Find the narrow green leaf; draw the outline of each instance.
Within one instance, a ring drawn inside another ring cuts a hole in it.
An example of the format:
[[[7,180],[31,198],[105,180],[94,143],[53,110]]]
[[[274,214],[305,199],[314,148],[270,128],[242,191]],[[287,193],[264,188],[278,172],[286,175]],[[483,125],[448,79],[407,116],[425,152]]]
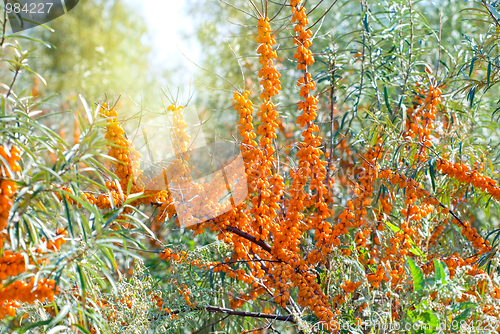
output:
[[[469,77],[471,76],[474,66],[476,59],[476,57],[473,57],[471,61],[469,72]]]
[[[433,159],[429,160],[429,172],[431,180],[433,190],[434,194],[436,190],[435,179],[435,171],[434,167],[435,161],[436,160]]]
[[[470,102],[469,107],[470,108],[472,108],[475,95],[477,86],[473,86],[475,87],[471,88],[470,93],[469,91],[468,98]]]
[[[80,282],[80,286],[82,290],[82,295],[85,296],[86,294],[86,281],[85,276],[83,270],[79,264],[76,265],[76,266]]]
[[[76,327],[81,331],[84,333],[89,334],[91,333],[81,325],[77,324],[73,324],[72,326]]]
[[[490,85],[491,68],[491,61],[488,62],[487,73],[487,89],[489,89]]]
[[[420,267],[417,266],[413,260],[409,257],[407,257],[407,260],[412,274],[413,280],[414,291],[420,291],[424,286],[424,277],[423,272]]]
[[[366,13],[363,19],[363,22],[366,32],[369,32],[368,14]]]
[[[88,120],[91,125],[93,122],[93,114],[91,109],[85,99],[80,93],[79,96],[79,97],[84,107],[87,117]]]
[[[390,106],[388,93],[387,88],[384,84],[384,98],[386,106],[390,115],[392,115],[392,110]]]

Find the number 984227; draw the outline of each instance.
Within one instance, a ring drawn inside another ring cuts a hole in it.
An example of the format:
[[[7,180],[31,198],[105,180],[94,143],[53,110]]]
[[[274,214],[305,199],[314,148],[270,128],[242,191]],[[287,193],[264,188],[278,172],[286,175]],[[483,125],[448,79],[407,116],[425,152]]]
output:
[[[13,4],[9,2],[5,5],[5,9],[7,13],[18,13],[41,14],[46,14],[50,13],[50,11],[53,5],[53,3],[27,3],[23,5],[19,3],[15,3]]]

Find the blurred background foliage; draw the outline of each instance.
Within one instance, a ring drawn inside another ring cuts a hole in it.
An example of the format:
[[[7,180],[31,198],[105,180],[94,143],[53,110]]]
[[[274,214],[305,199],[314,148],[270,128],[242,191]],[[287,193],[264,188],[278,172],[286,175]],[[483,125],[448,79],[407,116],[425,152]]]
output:
[[[151,107],[159,106],[160,86],[170,77],[165,68],[152,67],[151,58],[151,46],[147,43],[149,34],[145,17],[131,3],[121,0],[92,0],[82,1],[69,13],[47,24],[52,30],[37,28],[27,31],[28,36],[45,41],[50,47],[39,46],[37,57],[33,59],[32,67],[42,75],[50,84],[52,92],[58,92],[57,102],[76,108],[79,102],[78,95],[82,95],[89,101],[97,102],[105,99],[105,93],[109,98],[116,99],[122,95],[121,103],[128,108],[132,108],[134,101],[140,103],[141,99]],[[34,80],[34,86],[39,94],[47,94],[45,87],[39,80]]]

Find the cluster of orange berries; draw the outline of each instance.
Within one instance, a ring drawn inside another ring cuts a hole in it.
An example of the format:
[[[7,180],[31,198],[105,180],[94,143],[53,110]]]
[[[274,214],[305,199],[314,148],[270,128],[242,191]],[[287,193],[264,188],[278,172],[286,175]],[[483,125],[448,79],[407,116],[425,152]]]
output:
[[[317,106],[318,100],[316,96],[309,95],[309,92],[314,89],[316,85],[312,78],[310,73],[306,71],[306,74],[297,81],[297,86],[302,86],[300,91],[300,95],[304,98],[304,101],[300,101],[297,103],[299,111],[302,111],[302,114],[297,117],[296,123],[303,127],[307,125],[312,130],[309,130],[310,133],[320,131],[316,124],[309,124],[316,119],[317,115]],[[311,135],[304,132],[302,134],[306,141]]]
[[[453,278],[456,273],[456,270],[461,267],[467,266],[471,266],[474,268],[467,274],[473,274],[475,269],[477,269],[477,265],[475,262],[479,259],[475,256],[464,259],[457,254],[454,254],[446,257],[438,258],[446,264],[450,274],[450,278]],[[433,260],[421,266],[423,272],[427,274],[434,271],[434,267]]]
[[[309,48],[312,44],[311,40],[312,34],[311,30],[306,28],[309,23],[306,13],[305,7],[301,5],[302,0],[291,0],[290,4],[292,12],[292,22],[295,23],[294,30],[298,35],[294,38],[294,43],[298,45],[297,50],[294,57],[298,62],[297,69],[301,70],[305,70],[307,66],[314,64],[314,58]]]
[[[17,310],[21,305],[18,301],[14,300],[9,300],[2,303],[4,304],[0,306],[0,319],[4,319],[7,316],[15,317]]]
[[[17,172],[22,170],[18,162],[21,158],[21,152],[18,147],[14,146],[8,151],[5,146],[0,146],[0,156],[4,159],[0,160],[1,171],[3,176],[7,178],[11,178],[12,176],[11,172]],[[4,163],[5,160],[8,165],[7,167]]]
[[[445,229],[448,222],[449,221],[445,219],[443,222],[434,229],[429,239],[428,245],[431,246],[432,246],[436,243],[438,239],[442,234]]]
[[[185,129],[189,127],[185,120],[183,112],[184,108],[179,105],[173,104],[167,107],[167,111],[172,111],[172,123],[171,134],[173,142],[172,145],[177,158],[188,162],[190,159],[189,150],[190,138]]]
[[[408,110],[408,119],[406,136],[413,137],[417,137],[420,143],[426,147],[431,147],[432,145],[430,138],[430,131],[435,128],[433,122],[435,119],[437,110],[436,106],[441,102],[441,92],[440,88],[431,85],[427,92],[423,86],[420,90],[420,96],[417,97],[414,102],[414,106]],[[425,160],[427,156],[426,150],[424,147],[420,147],[417,154],[421,161]],[[422,96],[426,96],[424,100],[422,100]]]
[[[165,179],[163,184],[154,179],[147,184],[149,190],[144,190],[144,181],[139,168],[138,160],[140,157],[139,153],[135,151],[131,142],[125,138],[125,133],[117,119],[118,113],[115,109],[103,102],[101,110],[101,115],[107,119],[106,132],[105,138],[111,142],[110,149],[108,153],[112,158],[116,159],[115,166],[115,173],[119,179],[115,181],[106,181],[107,193],[96,194],[89,192],[81,192],[78,196],[84,199],[89,203],[96,206],[100,209],[109,209],[113,207],[120,207],[126,199],[128,195],[126,193],[130,181],[132,183],[130,194],[144,193],[146,195],[134,201],[130,204],[135,206],[141,204],[161,203],[160,214],[155,218],[155,222],[165,217],[167,211],[170,218],[175,212],[172,203],[172,199],[169,192],[166,188],[166,180],[165,171],[156,178]],[[62,193],[56,192],[56,196],[60,200],[64,197],[72,206],[78,202],[69,195],[74,195],[73,191],[70,187],[62,186],[58,186]],[[124,214],[132,212],[132,208],[125,208]],[[79,208],[83,205],[78,204]]]
[[[433,213],[435,204],[439,204],[433,198],[429,196],[422,196],[423,192],[417,195],[417,191],[421,189],[416,182],[413,184],[414,186],[407,187],[405,183],[401,183],[402,188],[406,188],[406,198],[404,204],[408,207],[403,207],[400,212],[404,218],[405,216],[407,220],[411,220],[418,221],[432,213]],[[421,205],[414,204],[416,201],[422,198],[424,197]]]
[[[173,319],[177,319],[179,318],[177,314],[173,314],[171,309],[164,306],[165,303],[163,299],[159,296],[155,294],[150,294],[152,299],[156,302],[156,306],[158,307],[160,312],[167,315],[170,314],[170,317]]]
[[[391,196],[386,193],[384,193],[380,196],[379,201],[379,202],[381,206],[381,212],[379,213],[384,213],[387,215],[389,215],[392,210],[393,206],[391,200],[392,200]]]
[[[191,301],[191,292],[188,286],[184,283],[177,283],[177,282],[174,278],[173,282],[174,286],[178,287],[177,288],[177,292],[181,295],[188,305],[188,306],[192,307],[196,306],[197,302],[195,301]]]
[[[63,186],[57,187],[64,192],[64,197],[68,203],[72,205],[76,204],[76,201],[72,198],[71,198],[69,194],[73,194],[73,190],[69,187]],[[62,201],[63,195],[62,195],[58,192],[54,193],[59,200],[60,201]]]
[[[500,188],[495,180],[487,176],[482,174],[476,170],[470,170],[468,166],[457,163],[452,163],[445,159],[439,159],[436,163],[436,169],[442,173],[454,178],[460,182],[472,184],[476,188],[480,189],[488,193],[492,196],[497,200],[500,200]]]
[[[56,232],[56,238],[48,241],[46,246],[48,250],[59,251],[61,246],[61,245],[66,243],[66,240],[64,239],[68,234],[67,230],[63,229],[64,228],[59,228]],[[42,241],[45,241],[44,237],[43,239],[42,237]]]
[[[257,136],[254,132],[253,120],[252,116],[253,110],[252,103],[249,98],[250,92],[246,91],[242,94],[236,90],[233,94],[235,107],[240,116],[239,125],[239,134],[243,139],[240,147],[245,166],[245,170],[249,195],[260,189],[261,196],[253,196],[252,201],[253,205],[252,209],[257,216],[253,223],[254,231],[261,231],[263,240],[268,235],[270,219],[265,217],[267,211],[271,216],[275,214],[274,210],[277,209],[276,202],[273,206],[272,201],[280,195],[281,190],[274,188],[276,181],[275,176],[268,180],[270,172],[269,167],[273,160],[272,154],[274,150],[270,145],[275,136],[273,134],[274,124],[277,114],[272,105],[269,116],[261,111],[260,116],[266,127],[261,140],[261,146],[266,149],[266,158],[263,150],[258,148],[255,140]],[[272,61],[275,51],[270,55],[261,54],[260,58],[264,66],[261,70],[263,87],[267,94],[261,94],[261,98],[269,98],[280,90],[269,87],[274,87],[273,82],[279,84],[279,77]],[[246,205],[243,201],[239,207],[219,219],[222,229],[225,224],[224,220],[235,223],[244,230],[251,220],[249,215],[243,211]],[[270,34],[269,22],[267,18],[259,21],[260,28],[257,42],[264,43],[266,50],[275,43]],[[245,247],[238,238],[232,238],[232,242],[236,247],[236,254],[241,254],[241,258],[245,258]],[[271,107],[270,101],[266,101],[261,109]],[[230,237],[219,233],[219,239],[226,238],[229,242]],[[268,74],[272,74],[267,80]]]
[[[205,182],[202,180],[194,181],[191,176],[191,172],[194,167],[189,165],[191,149],[190,144],[191,137],[186,130],[189,127],[184,118],[184,107],[173,104],[166,109],[173,112],[173,121],[171,133],[173,143],[173,147],[176,157],[165,171],[166,178],[168,178],[168,193],[171,198],[164,202],[160,210],[160,216],[171,216],[174,209],[174,202],[177,213],[181,213],[183,222],[189,221],[189,228],[195,230],[195,235],[202,233],[204,225],[203,222],[213,217],[217,216],[227,208],[228,203],[219,204],[219,200],[227,189],[223,175],[219,173],[209,182]]]
[[[166,248],[159,254],[159,258],[162,260],[168,261],[172,260],[179,263],[184,261],[182,260],[185,259],[187,255],[187,253],[183,251],[182,250],[181,255],[178,254],[171,249],[167,248]]]
[[[230,298],[230,307],[233,309],[239,308],[243,306],[244,304],[250,300],[255,300],[267,291],[264,288],[260,286],[259,287],[257,283],[254,283],[254,287],[246,294],[240,294],[238,297],[234,298]]]
[[[25,257],[20,253],[14,253],[10,250],[6,250],[0,258],[0,279],[3,280],[10,276],[16,276],[21,273],[25,271]]]
[[[56,293],[59,293],[59,289],[55,289],[55,281],[48,279],[41,279],[36,282],[36,289],[35,286],[35,280],[33,277],[29,283],[19,280],[13,282],[6,286],[0,286],[0,319],[7,315],[14,316],[17,308],[21,307],[19,303],[26,303],[33,304],[36,300],[43,302],[46,300],[53,301]]]
[[[385,252],[385,256],[381,258],[381,262],[387,262],[391,260],[393,261],[397,261],[399,257],[403,257],[407,255],[408,251],[411,247],[410,236],[414,234],[413,229],[409,228],[406,221],[401,224],[401,230],[395,233],[393,237],[389,238],[388,243],[389,247],[386,248]]]
[[[367,279],[372,285],[373,289],[378,289],[382,281],[388,282],[390,279],[387,275],[386,277],[386,272],[382,265],[380,264],[379,264],[376,269],[376,273],[371,273],[367,275]]]
[[[168,188],[168,182],[166,172],[166,170],[164,170],[156,176],[151,179],[147,184],[145,193],[152,194],[151,202],[160,202],[161,204],[158,210],[158,214],[154,218],[152,228],[155,232],[160,229],[161,223],[167,218],[173,217],[176,212],[175,206],[173,202],[173,199]],[[156,195],[156,199],[152,197]]]
[[[292,269],[290,265],[284,264],[279,264],[274,266],[271,271],[273,275],[274,281],[274,293],[273,295],[275,302],[285,308],[290,297],[290,293],[289,289],[288,282]]]
[[[480,236],[476,229],[471,226],[470,222],[466,221],[461,222],[457,219],[453,219],[451,223],[462,226],[461,234],[465,236],[474,246],[478,251],[482,254],[486,253],[492,250],[492,246],[490,245],[489,241]]]
[[[144,178],[140,170],[139,159],[141,156],[134,148],[131,141],[124,137],[124,131],[117,119],[118,113],[114,108],[109,108],[106,103],[102,103],[103,108],[102,115],[107,118],[107,126],[105,139],[109,140],[113,144],[107,154],[117,160],[115,172],[119,179],[119,185],[123,194],[128,188],[129,182],[133,182],[129,194],[143,193],[151,196],[146,196],[132,202],[131,205],[146,204],[153,202],[166,202],[170,200],[170,195],[166,188],[166,177],[160,174],[159,176],[164,182],[155,183],[152,179],[148,185],[148,191],[144,191]],[[111,208],[111,201],[113,201],[115,206],[120,206],[124,199],[116,182],[107,181],[106,186],[111,194],[111,198],[106,194],[101,194],[97,198],[91,194],[85,194],[85,197],[93,204],[97,204],[100,209]],[[177,134],[175,125],[184,128],[179,124],[177,114],[182,108],[174,106],[169,106],[168,110],[174,110],[174,127],[171,131],[175,132],[174,137],[183,143],[184,139],[182,132]],[[125,213],[130,213],[132,209],[127,208]],[[184,147],[188,144],[180,144]],[[176,149],[180,146],[175,145]]]
[[[120,184],[122,191],[126,192],[129,183],[132,178],[132,184],[131,193],[134,194],[142,191],[141,187],[138,184],[135,173],[139,170],[138,161],[139,156],[137,152],[131,152],[132,143],[124,137],[125,132],[117,119],[118,113],[113,107],[109,108],[107,104],[103,102],[101,112],[102,116],[107,119],[106,132],[105,138],[114,144],[108,153],[109,156],[117,160],[115,173],[120,180]]]
[[[118,191],[112,190],[108,193],[100,194],[96,197],[94,194],[87,192],[80,192],[81,196],[89,203],[93,205],[97,205],[98,208],[103,209],[108,209],[120,206],[124,199],[122,195]],[[61,202],[63,197],[63,196],[70,205],[74,205],[78,202],[69,195],[74,194],[72,189],[70,187],[62,186],[57,187],[64,193],[62,194],[56,191],[55,195]],[[77,205],[81,208],[81,203]],[[113,202],[113,204],[110,203]]]
[[[316,84],[307,70],[307,66],[312,65],[315,61],[313,55],[309,49],[312,45],[312,32],[306,27],[309,23],[305,8],[300,1],[291,1],[292,21],[296,35],[293,40],[297,47],[294,57],[298,62],[297,69],[302,70],[304,74],[297,81],[303,101],[298,102],[298,110],[302,112],[297,118],[296,123],[302,127],[307,126],[302,135],[304,139],[297,154],[299,165],[298,170],[290,173],[294,181],[291,191],[292,198],[290,202],[291,208],[291,221],[295,226],[297,218],[301,219],[299,212],[303,210],[303,206],[316,206],[316,211],[307,222],[310,228],[315,229],[315,243],[320,252],[315,252],[309,255],[310,261],[323,260],[331,251],[327,245],[328,241],[331,237],[332,229],[331,224],[326,220],[331,216],[328,204],[331,200],[329,190],[333,184],[333,178],[328,179],[328,184],[324,184],[327,177],[326,162],[320,157],[324,154],[321,148],[322,137],[314,134],[319,131],[318,125],[314,123],[317,117],[317,106],[318,100],[316,96],[309,94],[316,88]],[[315,190],[312,195],[305,194],[305,186],[309,180],[309,190]]]
[[[240,146],[240,150],[245,164],[245,170],[248,189],[248,193],[250,194],[256,191],[258,186],[259,180],[262,179],[258,161],[262,160],[263,151],[257,148],[258,144],[254,139],[258,136],[254,133],[253,118],[253,108],[251,100],[249,98],[250,92],[246,91],[242,94],[236,90],[233,94],[234,102],[234,109],[238,111],[239,115],[239,135],[243,138]],[[268,195],[268,189],[265,189],[265,195]]]
[[[20,151],[16,146],[12,146],[10,153],[4,146],[0,146],[0,156],[3,160],[0,160],[0,230],[3,230],[7,225],[12,204],[12,198],[17,189],[17,186],[15,182],[8,179],[12,177],[11,172],[17,172],[21,170],[20,166],[18,162],[21,158]],[[4,165],[4,161],[7,161],[8,166]]]
[[[257,144],[255,139],[258,136],[253,132],[254,128],[252,121],[253,121],[253,107],[252,102],[249,98],[250,92],[247,90],[241,94],[238,90],[233,92],[234,109],[238,111],[239,117],[239,126],[238,124],[239,135],[243,138],[241,142],[240,149],[242,153],[242,156],[247,166],[247,180],[249,185],[252,185],[256,176],[252,174],[250,168],[249,168],[256,159],[256,150]],[[249,189],[251,193],[255,190]]]
[[[364,158],[362,164],[362,168],[364,172],[358,180],[354,193],[359,196],[357,197],[362,201],[358,202],[361,207],[365,207],[371,204],[371,199],[373,191],[373,185],[374,181],[378,178],[379,169],[378,160],[380,157],[382,150],[381,144],[377,144],[373,147],[370,147],[367,152],[363,156]]]
[[[347,293],[353,293],[362,283],[361,281],[355,282],[349,281],[351,280],[346,280],[342,285],[341,283],[341,288]]]
[[[333,231],[331,235],[330,243],[334,246],[341,246],[340,237],[348,232],[347,228],[351,227],[353,228],[366,227],[365,232],[369,234],[368,224],[364,218],[367,212],[367,206],[372,202],[373,183],[379,174],[379,169],[377,160],[381,151],[381,146],[377,144],[375,147],[369,149],[363,156],[362,168],[363,172],[357,181],[354,187],[354,192],[356,196],[351,200],[347,200],[347,206],[339,216],[339,222],[333,226]],[[358,246],[362,247],[366,247],[366,236],[360,231],[357,238]]]
[[[403,175],[399,175],[399,174],[386,169],[386,170],[381,171],[382,178],[389,180],[393,185],[398,184],[400,188],[407,188],[407,192],[411,191],[415,196],[416,199],[420,199],[424,198],[424,204],[435,207],[439,207],[439,211],[445,214],[449,213],[449,209],[440,203],[436,198],[432,197],[428,191],[420,187],[416,181]],[[488,241],[480,236],[475,228],[471,226],[468,221],[462,222],[456,219],[453,219],[453,223],[462,227],[461,233],[482,253],[489,252],[492,248]]]
[[[224,263],[212,262],[203,262],[197,259],[189,262],[190,266],[195,266],[203,270],[210,270],[212,267],[214,273],[219,272],[223,272],[232,278],[235,278],[241,281],[248,283],[252,283],[252,278],[246,274],[244,269],[233,269]],[[166,261],[174,261],[178,263],[184,263],[187,259],[187,253],[183,251],[180,252],[180,254],[168,248],[166,248],[159,254],[159,258]],[[229,262],[228,258],[224,262]]]
[[[278,125],[276,121],[278,114],[274,105],[271,101],[267,100],[262,104],[260,111],[257,115],[259,116],[262,123],[257,130],[257,134],[261,135],[259,143],[261,147],[265,149],[268,157],[274,153],[274,149],[272,145],[272,141],[277,138],[276,131]]]
[[[338,218],[339,222],[333,226],[333,230],[331,238],[332,242],[332,245],[336,247],[341,246],[340,236],[344,235],[348,232],[347,227],[356,227],[359,225],[359,221],[354,220],[356,216],[354,212],[355,210],[353,202],[349,199],[346,204],[346,208],[343,211]]]
[[[29,283],[19,280],[11,283],[5,286],[0,286],[0,320],[7,316],[14,316],[21,303],[33,303],[38,300],[43,302],[46,299],[53,301],[55,292],[55,285],[53,280],[45,279],[39,279],[35,289],[35,279],[33,278]],[[0,162],[0,231],[6,228],[12,203],[12,198],[17,189],[17,185],[14,181],[8,180],[13,176],[12,173],[22,170],[18,162],[21,158],[21,151],[16,146],[12,146],[9,153],[5,146],[0,146],[0,155],[2,159]],[[5,250],[0,257],[0,280],[4,280],[11,276],[14,277],[24,272],[26,267],[26,261],[25,256],[21,253],[14,253],[10,250]],[[62,241],[56,240],[47,244],[58,249]],[[1,248],[4,248],[4,241],[7,237],[6,233],[1,231]]]
[[[290,197],[287,201],[287,210],[285,220],[284,220],[280,229],[280,233],[276,235],[273,243],[272,252],[277,258],[287,262],[290,258],[294,256],[296,257],[299,251],[298,246],[300,242],[299,239],[301,235],[300,221],[304,218],[304,214],[302,213],[305,208],[304,204],[306,197],[304,190],[305,178],[299,172],[293,169],[289,171],[293,182],[289,189]]]
[[[434,208],[432,205],[424,203],[421,205],[412,204],[416,199],[416,197],[411,197],[412,193],[411,192],[411,187],[407,193],[407,208],[401,209],[401,213],[403,217],[408,217],[409,220],[413,220],[418,221],[434,212]]]
[[[274,163],[274,156],[275,150],[272,144],[277,137],[276,132],[278,125],[277,121],[278,113],[275,106],[271,100],[272,97],[278,94],[281,89],[280,78],[280,74],[274,65],[274,61],[277,57],[277,52],[273,50],[273,46],[276,42],[271,34],[271,29],[268,17],[260,17],[258,24],[258,32],[256,41],[260,44],[257,50],[259,57],[259,63],[263,65],[258,74],[262,91],[258,97],[263,100],[260,110],[257,114],[261,123],[257,129],[257,134],[260,135],[259,143],[260,149],[251,154],[259,157],[254,161],[258,164],[254,169],[258,178],[249,180],[254,184],[250,188],[258,193],[251,198],[252,205],[251,214],[253,214],[254,218],[251,224],[254,231],[261,231],[259,238],[266,239],[272,226],[273,221],[279,208],[278,203],[282,195],[283,187],[283,177],[276,172],[273,174],[272,170]]]
[[[169,200],[162,202],[161,206],[158,209],[158,214],[155,218],[154,220],[155,224],[159,224],[167,219],[172,217],[176,214],[176,210],[174,205],[172,202],[171,197]]]
[[[259,63],[263,65],[259,72],[260,83],[264,89],[259,96],[262,100],[267,101],[273,96],[279,93],[281,89],[280,80],[279,82],[280,75],[274,66],[273,59],[277,59],[277,54],[275,50],[273,50],[273,46],[276,42],[272,35],[268,17],[260,17],[258,23],[258,32],[256,40],[260,45],[257,49],[257,53],[259,54]]]
[[[125,133],[117,119],[118,113],[115,109],[103,102],[102,107],[101,115],[107,119],[106,133],[105,138],[112,143],[108,155],[116,159],[115,168],[114,172],[119,179],[120,191],[114,182],[105,183],[110,191],[111,197],[107,194],[100,194],[97,198],[91,194],[84,195],[91,204],[95,204],[101,209],[107,209],[112,207],[112,201],[115,207],[121,206],[128,195],[126,192],[131,182],[130,194],[144,193],[144,178],[140,170],[139,159],[141,156],[134,148],[131,141],[124,137]],[[153,202],[159,202],[163,203],[168,202],[167,207],[171,204],[169,193],[164,188],[156,191],[148,191],[146,196],[133,201],[130,204],[134,206],[141,204],[149,204]],[[175,144],[181,143],[183,146],[175,145],[175,148],[182,150],[182,148],[187,146],[181,133],[177,133],[176,127],[178,126],[184,129],[178,121],[176,116],[181,108],[174,105],[167,109],[171,111],[174,110],[174,129],[173,127],[174,137],[179,141]],[[134,210],[128,206],[123,212],[123,214],[131,213]],[[160,216],[164,215],[164,211],[160,211]],[[186,159],[190,159],[187,155]],[[161,209],[167,209],[166,207]]]
[[[90,204],[95,204],[100,209],[108,209],[113,207],[119,207],[123,201],[123,197],[119,192],[115,191],[110,191],[110,193],[108,194],[100,194],[96,199],[93,194],[87,195],[89,194],[84,194],[84,195],[88,200]]]
[[[411,196],[408,195],[406,204],[411,204],[416,201],[425,198],[425,204],[429,204],[434,206],[438,206],[440,204],[439,201],[430,195],[429,191],[421,187],[416,180],[392,171],[388,169],[384,169],[380,171],[380,177],[388,181],[393,185],[398,185],[402,189],[407,188],[406,190]]]
[[[328,303],[328,299],[324,294],[320,286],[316,281],[316,276],[308,272],[302,271],[308,267],[304,263],[301,268],[299,267],[298,273],[287,273],[292,275],[293,284],[299,288],[298,297],[298,301],[302,306],[310,308],[320,320],[324,322],[335,321],[333,320],[335,316],[330,304]]]

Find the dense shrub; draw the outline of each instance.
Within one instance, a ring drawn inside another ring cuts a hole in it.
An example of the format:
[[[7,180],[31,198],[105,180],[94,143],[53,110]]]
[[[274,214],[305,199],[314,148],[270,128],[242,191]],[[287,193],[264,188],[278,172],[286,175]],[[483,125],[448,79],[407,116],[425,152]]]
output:
[[[205,332],[387,333],[498,332],[500,307],[498,230],[498,110],[496,96],[499,69],[497,36],[500,26],[496,2],[439,2],[435,7],[441,15],[424,15],[429,2],[395,1],[372,3],[368,0],[309,3],[293,0],[281,4],[270,1],[220,4],[234,13],[241,53],[234,65],[222,51],[218,60],[209,52],[204,62],[211,73],[202,79],[219,89],[209,97],[200,91],[190,103],[200,110],[201,123],[190,123],[188,102],[165,92],[162,114],[170,140],[144,131],[141,145],[134,145],[147,119],[157,123],[151,113],[121,111],[117,100],[87,102],[81,97],[82,112],[64,111],[28,88],[30,80],[19,81],[21,76],[40,76],[29,67],[38,50],[23,50],[23,35],[8,35],[3,21],[0,144],[0,317],[4,332],[164,333]],[[211,130],[204,158],[194,145],[200,127],[214,117],[217,121],[202,130]],[[214,160],[221,164],[218,174],[200,176],[200,167],[213,167]],[[60,119],[76,117],[74,129],[61,129]],[[151,157],[158,151],[171,157],[157,162]],[[236,144],[237,153],[221,159]]]

